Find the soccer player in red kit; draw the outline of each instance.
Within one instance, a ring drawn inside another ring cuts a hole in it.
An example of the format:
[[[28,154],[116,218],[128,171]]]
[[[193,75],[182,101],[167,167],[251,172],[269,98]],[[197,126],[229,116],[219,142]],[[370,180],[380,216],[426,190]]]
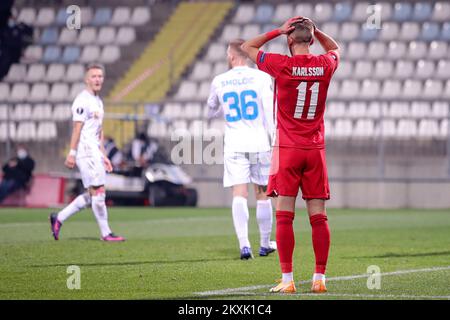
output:
[[[326,292],[325,273],[330,244],[330,235],[324,201],[330,199],[325,153],[324,130],[324,113],[328,87],[339,62],[339,47],[335,41],[316,27],[310,19],[298,16],[288,20],[279,28],[244,42],[242,48],[261,70],[266,72],[276,79],[276,114],[277,134],[274,146],[267,195],[277,197],[276,210],[276,238],[282,275],[281,282],[271,290],[271,292],[294,293],[296,290],[293,278],[293,256],[295,241],[293,227],[295,211],[295,201],[300,187],[306,204],[312,230],[312,240],[316,263],[313,278],[312,291],[317,293]],[[264,52],[259,50],[265,43],[283,34],[287,35],[287,44],[292,56]],[[310,54],[309,49],[315,38],[327,53],[318,56]]]

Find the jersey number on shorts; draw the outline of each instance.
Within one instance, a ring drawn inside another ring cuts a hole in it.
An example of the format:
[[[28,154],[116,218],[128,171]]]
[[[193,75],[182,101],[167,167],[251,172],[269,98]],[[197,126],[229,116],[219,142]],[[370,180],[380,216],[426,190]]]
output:
[[[229,106],[230,111],[235,110],[236,115],[226,114],[226,120],[229,122],[234,122],[238,121],[242,119],[249,120],[255,120],[258,116],[258,105],[256,101],[253,100],[257,98],[257,93],[253,90],[244,90],[238,96],[238,93],[234,91],[225,93],[223,97],[223,101],[227,102],[231,99]],[[247,97],[251,98],[249,98],[247,102]]]
[[[307,112],[306,119],[314,119],[316,111],[317,106],[319,86],[319,82],[313,82],[309,89],[311,91],[311,95],[310,99],[309,106],[305,105],[306,103],[307,88],[308,82],[300,82],[297,88],[298,92],[297,101],[294,116],[294,118],[298,119],[302,119],[303,111],[306,106]]]

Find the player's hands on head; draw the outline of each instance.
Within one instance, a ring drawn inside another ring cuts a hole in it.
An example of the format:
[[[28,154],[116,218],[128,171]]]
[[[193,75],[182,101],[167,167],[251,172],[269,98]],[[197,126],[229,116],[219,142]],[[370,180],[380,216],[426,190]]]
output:
[[[279,30],[281,34],[287,34],[294,30],[295,28],[293,25],[293,24],[302,20],[304,18],[300,16],[296,16],[287,20],[279,29]]]
[[[104,157],[104,162],[105,170],[109,173],[113,171],[112,165],[110,161],[107,157]]]
[[[75,165],[75,157],[71,155],[67,155],[66,159],[64,164],[66,164],[64,165],[70,169],[73,169]]]

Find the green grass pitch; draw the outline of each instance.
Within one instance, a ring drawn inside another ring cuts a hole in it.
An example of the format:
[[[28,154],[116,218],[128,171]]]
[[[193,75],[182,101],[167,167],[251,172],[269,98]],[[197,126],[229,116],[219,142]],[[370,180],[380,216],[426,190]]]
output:
[[[313,257],[309,222],[304,210],[298,210],[294,226],[296,231],[296,249],[294,255],[294,274],[298,291],[296,295],[269,294],[268,290],[280,276],[277,253],[266,257],[258,257],[259,239],[254,209],[250,209],[250,238],[255,256],[253,260],[241,261],[229,209],[141,208],[110,208],[109,213],[113,231],[128,238],[125,243],[107,243],[100,241],[97,225],[89,209],[79,213],[67,221],[62,228],[60,241],[54,241],[51,236],[48,220],[49,210],[35,209],[0,209],[0,299],[389,299],[450,299],[450,212],[443,210],[328,210],[330,227],[332,232],[332,243],[327,273],[329,293],[321,295],[309,295],[310,281],[313,270]],[[377,265],[381,270],[380,289],[369,289],[367,276],[341,278],[367,274],[367,267]],[[80,267],[80,290],[67,289],[67,268],[72,264]]]

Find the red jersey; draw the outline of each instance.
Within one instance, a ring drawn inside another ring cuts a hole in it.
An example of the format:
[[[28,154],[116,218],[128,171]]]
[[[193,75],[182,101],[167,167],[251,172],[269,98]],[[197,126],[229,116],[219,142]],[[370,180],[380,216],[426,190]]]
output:
[[[257,67],[275,78],[276,86],[276,93],[277,135],[274,146],[291,147],[306,149],[324,148],[324,116],[327,93],[330,81],[339,63],[339,57],[337,53],[332,51],[322,55],[298,55],[291,57],[285,55],[268,53],[259,50],[257,58]]]

